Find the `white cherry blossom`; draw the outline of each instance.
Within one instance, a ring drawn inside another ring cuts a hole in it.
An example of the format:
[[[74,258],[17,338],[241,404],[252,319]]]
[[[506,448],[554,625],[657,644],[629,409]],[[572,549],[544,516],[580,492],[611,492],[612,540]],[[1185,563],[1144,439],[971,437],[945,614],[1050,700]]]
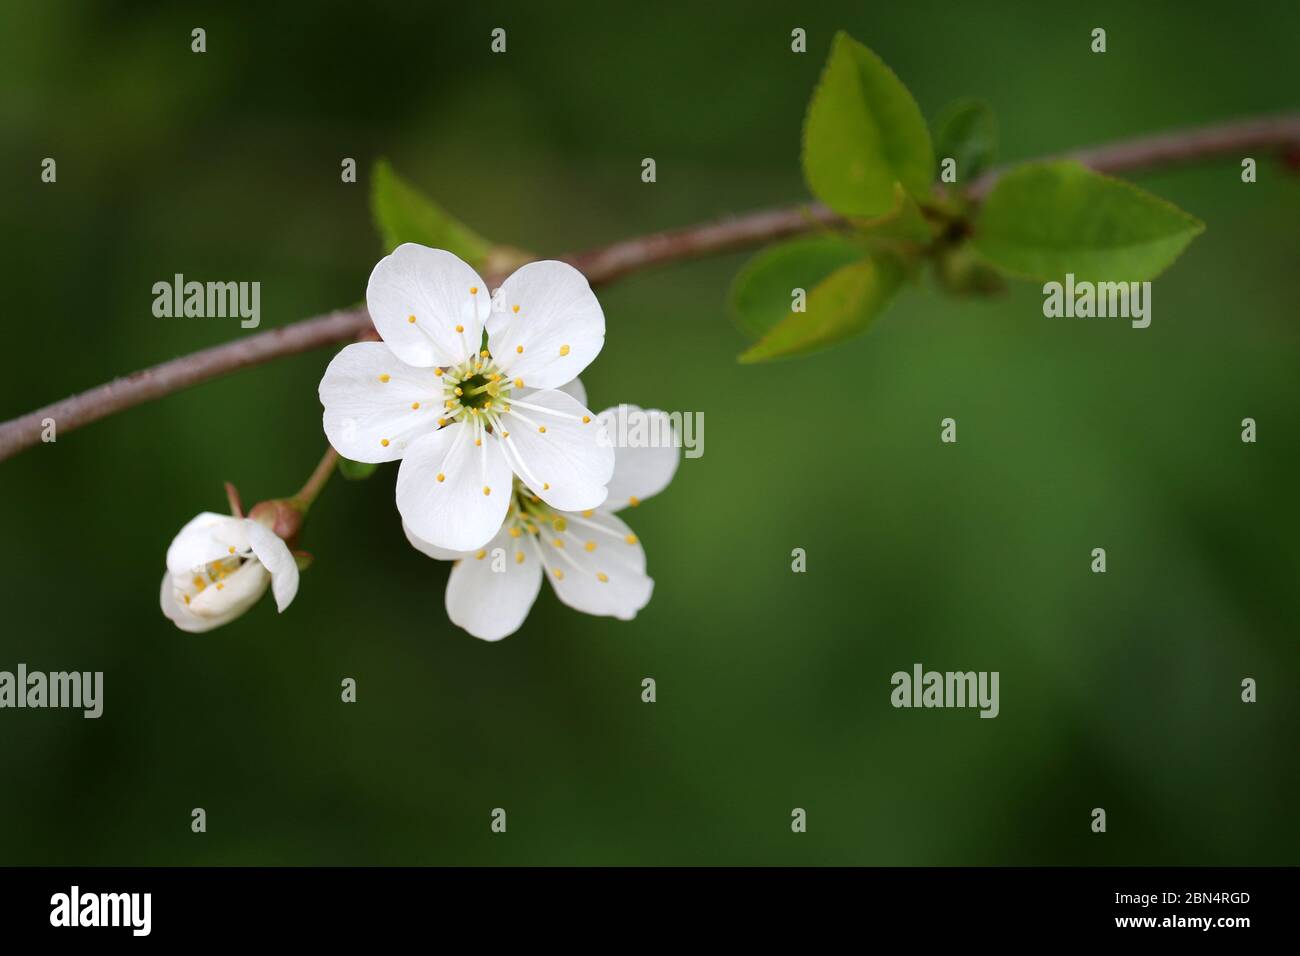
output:
[[[405,524],[420,538],[442,548],[470,551],[486,543],[501,527],[513,499],[514,476],[547,506],[560,510],[587,510],[603,503],[615,459],[595,414],[558,387],[573,380],[598,354],[604,342],[605,317],[585,278],[574,268],[557,260],[528,263],[504,280],[494,299],[474,269],[449,252],[407,243],[377,264],[367,286],[367,308],[383,341],[358,343],[344,348],[328,366],[319,388],[325,434],[338,453],[359,462],[401,461],[396,486],[396,502]]]

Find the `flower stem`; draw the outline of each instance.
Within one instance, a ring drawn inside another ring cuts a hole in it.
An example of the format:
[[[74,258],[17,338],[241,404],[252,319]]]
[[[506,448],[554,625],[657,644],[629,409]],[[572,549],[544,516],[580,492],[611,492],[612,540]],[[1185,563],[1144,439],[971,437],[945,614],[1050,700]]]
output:
[[[333,447],[329,447],[314,470],[301,489],[289,500],[289,504],[301,513],[305,515],[333,473],[339,457]]]

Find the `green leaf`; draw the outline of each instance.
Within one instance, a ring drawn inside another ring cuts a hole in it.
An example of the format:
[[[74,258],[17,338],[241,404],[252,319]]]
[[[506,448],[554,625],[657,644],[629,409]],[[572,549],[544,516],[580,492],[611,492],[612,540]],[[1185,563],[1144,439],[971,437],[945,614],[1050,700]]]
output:
[[[810,190],[825,204],[845,216],[878,216],[887,213],[894,205],[894,184],[899,181],[913,197],[922,198],[928,193],[933,178],[934,160],[928,127],[913,97],[893,72],[872,51],[840,31],[835,37],[832,52],[807,110],[803,142],[803,169]]]
[[[875,219],[860,221],[856,223],[864,235],[874,238],[903,240],[908,242],[928,244],[936,237],[936,226],[926,219],[918,204],[903,188],[900,183],[894,183],[895,205],[887,214]]]
[[[865,330],[886,307],[906,277],[903,264],[897,257],[882,252],[843,266],[822,280],[809,294],[804,312],[790,312],[757,343],[738,358],[743,363],[752,363],[812,352],[833,344]]]
[[[934,121],[933,130],[936,157],[940,162],[949,157],[956,160],[957,184],[971,183],[980,173],[991,165],[996,157],[998,146],[998,130],[995,116],[991,108],[980,100],[967,98],[949,104]]]
[[[396,174],[384,159],[376,163],[372,177],[371,209],[387,253],[406,241],[451,251],[477,269],[482,266],[491,249],[491,244],[455,218]]]
[[[1076,162],[1063,160],[1027,164],[1001,177],[988,197],[975,223],[972,245],[987,261],[1012,276],[1054,281],[1071,272],[1080,281],[1140,281],[1152,278],[1169,266],[1204,227],[1203,223],[1169,203],[1130,184],[1095,173]]]
[[[835,234],[798,240],[766,249],[748,262],[736,277],[729,293],[729,308],[735,323],[742,331],[754,338],[760,338],[791,313],[795,289],[809,290],[842,266],[864,259],[866,251],[862,245]]]
[[[935,277],[942,288],[950,294],[961,297],[979,296],[986,297],[1000,294],[1006,291],[1007,284],[1002,274],[988,265],[976,255],[967,242],[942,250],[933,261]]]
[[[370,477],[376,470],[378,466],[376,463],[368,463],[358,462],[339,455],[338,462],[338,470],[343,477],[348,480],[362,480]]]

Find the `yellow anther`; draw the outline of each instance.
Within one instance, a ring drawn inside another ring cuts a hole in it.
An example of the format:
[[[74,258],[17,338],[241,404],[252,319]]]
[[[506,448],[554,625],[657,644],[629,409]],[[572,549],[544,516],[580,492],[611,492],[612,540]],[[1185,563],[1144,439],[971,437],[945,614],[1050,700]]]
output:
[[[552,522],[552,526],[556,532],[563,533],[567,528],[567,523],[565,519],[557,515]]]
[[[189,605],[191,601],[191,599],[189,595],[184,595],[183,598],[185,605]]]
[[[217,583],[215,588],[219,591],[223,589],[225,584],[221,583]]]
[[[482,357],[489,357],[490,352],[486,349],[480,351],[481,358]]]
[[[524,347],[521,343],[521,345],[517,345],[516,350],[517,354],[522,354],[524,351]]]
[[[502,435],[503,439],[505,439],[509,437],[509,432],[507,431],[503,431]]]
[[[557,580],[563,580],[564,576],[564,573],[562,569],[556,568],[558,569],[554,569],[554,573]]]
[[[512,310],[515,314],[519,313],[521,307],[517,304],[512,306]]]
[[[567,344],[565,344],[560,347],[559,353],[561,356],[565,356],[569,354],[570,350],[570,346]]]
[[[546,431],[546,427],[544,426],[539,426],[539,433],[545,433]]]
[[[594,514],[594,510],[584,510],[582,513],[583,516],[589,518]]]
[[[444,418],[438,418],[438,424],[440,427],[444,427],[448,424],[448,420]]]
[[[417,321],[415,315],[408,315],[408,323],[413,324]]]
[[[626,543],[630,545],[635,545],[638,541],[638,537],[634,534],[628,534],[625,538]]]
[[[444,369],[439,367],[434,370],[435,377],[441,377],[444,373]]]
[[[582,418],[582,422],[585,424],[590,423],[591,420],[589,416],[584,415]]]
[[[195,576],[192,581],[193,586],[201,590],[206,586],[205,582],[200,576]]]
[[[524,387],[524,380],[521,378],[516,378],[513,383],[515,388],[516,387],[520,388]]]
[[[630,496],[628,500],[628,504],[633,507],[637,507],[640,503],[640,499],[635,496]]]
[[[380,441],[382,447],[388,447],[390,443],[388,439],[384,438]]]
[[[597,576],[598,580],[602,583],[607,583],[609,579],[607,575],[603,572],[597,572]]]
[[[388,383],[390,380],[390,376],[386,373],[379,375],[379,381],[382,383]]]
[[[486,485],[483,489],[483,494],[488,497],[491,493],[491,488]]]
[[[518,551],[515,556],[516,562],[519,563],[523,563],[525,559],[525,555],[522,551]]]
[[[418,410],[420,407],[420,402],[416,401],[417,402],[413,402],[411,406],[412,410]]]
[[[509,530],[510,536],[514,538],[519,538],[522,532],[520,530],[517,526],[512,526]]]
[[[236,548],[233,546],[229,546],[228,549],[228,553],[232,555],[236,553]]]
[[[436,480],[441,483],[445,481],[445,475],[442,473],[437,473]]]
[[[587,541],[584,546],[585,550],[588,552],[592,552],[596,549],[597,545],[595,541]]]
[[[458,386],[453,389],[454,394],[458,397],[461,397],[463,394],[463,390]]]
[[[478,291],[478,286],[473,286],[475,287],[470,287],[470,292],[472,295],[476,295]]]
[[[477,559],[482,560],[487,554],[486,550],[480,550],[477,552],[476,557]]]
[[[550,488],[549,482],[548,484],[544,482],[543,486],[543,490],[549,490]]]
[[[457,324],[454,329],[459,333],[463,333],[464,329],[463,325]]]
[[[482,443],[481,439],[476,438],[475,441],[475,446],[477,447],[482,445]]]
[[[553,540],[554,547],[558,548],[563,549],[565,545],[562,539],[557,538]]]

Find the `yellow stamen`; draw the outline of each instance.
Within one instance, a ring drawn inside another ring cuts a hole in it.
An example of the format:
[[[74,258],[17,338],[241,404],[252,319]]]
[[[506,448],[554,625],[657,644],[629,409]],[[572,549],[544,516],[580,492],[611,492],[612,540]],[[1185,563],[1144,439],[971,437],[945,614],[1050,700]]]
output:
[[[486,485],[483,489],[483,494],[488,497],[491,493],[491,488]]]
[[[417,320],[415,315],[408,315],[408,323],[415,324]]]
[[[563,569],[554,569],[554,573],[557,580],[563,580],[564,576]]]
[[[412,410],[418,410],[420,407],[420,402],[416,401],[417,402],[413,402],[411,406]]]
[[[516,350],[517,354],[522,354],[524,351],[524,345],[517,345]]]
[[[635,545],[638,541],[638,537],[634,534],[628,534],[625,538],[626,543],[630,545]]]
[[[445,481],[445,476],[442,472],[436,475],[436,480],[441,483]]]
[[[516,304],[512,307],[512,311],[516,314],[518,314],[520,310],[520,306]]]
[[[582,422],[585,424],[590,423],[591,420],[589,416],[584,415],[582,418]]]
[[[484,558],[487,554],[486,550],[479,550],[476,555],[476,558],[480,560]]]
[[[381,441],[381,446],[388,447],[390,443],[388,439],[384,438]]]
[[[539,426],[539,433],[545,433],[546,431],[546,427],[544,426]]]
[[[517,551],[515,557],[517,563],[523,563],[525,556],[522,551]]]
[[[630,496],[628,500],[628,504],[633,507],[637,507],[640,503],[640,499],[635,496]]]
[[[559,354],[562,356],[567,356],[570,351],[570,346],[567,344],[565,344],[560,347]]]
[[[587,552],[592,552],[596,549],[597,545],[595,541],[587,541],[584,546]]]
[[[390,381],[390,377],[387,373],[379,375],[379,381],[382,383],[386,383]]]
[[[463,325],[457,324],[454,329],[459,333],[463,333],[464,329]]]
[[[607,583],[609,579],[607,575],[603,572],[597,572],[597,577],[599,581],[603,583]]]

